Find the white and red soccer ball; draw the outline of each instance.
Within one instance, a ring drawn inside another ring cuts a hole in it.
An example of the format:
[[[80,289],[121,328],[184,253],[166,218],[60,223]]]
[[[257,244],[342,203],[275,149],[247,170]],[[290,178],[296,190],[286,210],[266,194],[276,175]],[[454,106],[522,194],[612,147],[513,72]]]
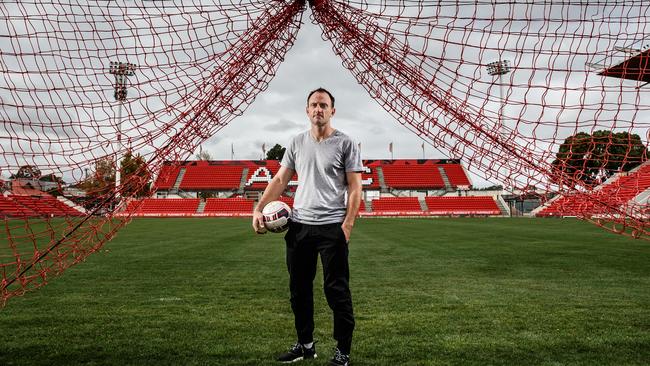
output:
[[[267,230],[275,233],[279,233],[287,230],[289,226],[289,220],[291,216],[291,209],[286,203],[279,201],[272,201],[263,208],[262,213],[264,221],[264,225]]]

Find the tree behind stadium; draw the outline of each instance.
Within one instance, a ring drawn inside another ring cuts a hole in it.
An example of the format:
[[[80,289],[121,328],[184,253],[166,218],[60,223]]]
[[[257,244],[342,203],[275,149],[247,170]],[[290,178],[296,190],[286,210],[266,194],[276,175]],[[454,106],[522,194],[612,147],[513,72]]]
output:
[[[275,144],[267,153],[266,158],[268,160],[276,160],[281,161],[286,150],[287,149],[283,147],[279,144]]]
[[[135,157],[131,151],[127,151],[120,163],[121,174],[125,182],[132,182],[134,183],[125,184],[121,193],[123,197],[131,197],[138,198],[150,196],[150,190],[151,174],[143,157],[138,153]],[[76,187],[85,191],[87,199],[90,203],[88,209],[93,206],[92,202],[100,199],[115,189],[115,169],[112,156],[97,160],[95,164],[94,172]]]
[[[555,159],[552,164],[555,171],[559,177],[569,176],[583,182],[587,185],[599,184],[618,172],[630,171],[648,159],[649,151],[638,135],[625,132],[614,133],[606,130],[599,130],[591,134],[580,132],[567,138],[560,147]]]

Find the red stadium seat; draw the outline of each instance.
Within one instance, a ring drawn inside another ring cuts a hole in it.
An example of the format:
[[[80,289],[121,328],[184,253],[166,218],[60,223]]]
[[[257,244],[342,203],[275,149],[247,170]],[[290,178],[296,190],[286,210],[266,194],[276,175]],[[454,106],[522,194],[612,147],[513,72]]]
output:
[[[12,195],[8,198],[15,203],[15,207],[20,207],[16,213],[22,216],[80,216],[84,215],[83,213],[71,207],[52,196],[48,195],[42,195],[37,197],[17,195]],[[22,210],[22,215],[20,213]]]
[[[154,184],[154,187],[162,190],[167,189],[171,189],[176,181],[181,168],[181,166],[163,165]]]
[[[459,186],[470,186],[471,184],[467,175],[465,171],[462,166],[463,165],[457,164],[444,164],[440,166],[442,166],[452,186],[456,187]]]
[[[253,209],[254,201],[242,198],[208,198],[203,212],[206,213],[216,212],[229,213],[233,212],[244,213],[251,213]]]
[[[185,170],[179,189],[187,191],[213,190],[218,191],[234,191],[239,189],[244,169],[249,169],[244,179],[244,189],[248,191],[261,191],[265,189],[268,183],[277,173],[280,167],[280,162],[276,160],[237,160],[235,161],[201,161],[167,162],[161,169],[155,184],[158,189],[167,190],[173,188],[181,169]],[[381,186],[380,177],[378,173],[379,168],[383,170],[384,182],[387,187],[397,189],[445,189],[445,183],[438,167],[443,167],[452,186],[470,186],[470,181],[460,163],[432,159],[426,160],[415,160],[402,159],[398,160],[364,160],[363,164],[365,169],[362,173],[363,190],[379,190]],[[299,177],[294,174],[289,183],[288,190],[295,191]]]
[[[134,201],[127,207],[127,211],[131,213],[142,214],[150,214],[154,215],[159,214],[163,215],[168,214],[193,214],[197,211],[200,200],[198,199],[190,199],[174,198],[160,199],[148,198],[141,201]],[[136,210],[134,212],[128,210]]]
[[[0,216],[7,217],[32,217],[39,216],[39,213],[27,207],[8,197],[0,195]]]
[[[610,182],[589,193],[578,193],[562,196],[554,200],[536,214],[536,216],[564,216],[597,215],[611,210],[607,206],[618,207],[627,203],[641,193],[650,188],[650,164],[645,164],[635,171],[626,175],[622,175]]]
[[[202,189],[213,190],[223,189],[230,190],[238,189],[241,181],[243,168],[242,165],[200,165],[196,166],[187,166],[185,173],[179,187],[180,189],[189,191]]]
[[[500,215],[501,212],[493,197],[485,196],[475,196],[451,197],[426,197],[425,201],[428,208],[428,213],[435,215]]]
[[[419,201],[417,197],[385,197],[372,200],[372,204],[373,212],[380,213],[390,213],[399,214],[397,213],[417,212],[421,213],[422,211]]]
[[[385,184],[389,187],[397,189],[440,189],[445,187],[444,181],[438,170],[436,165],[383,165],[382,168]]]

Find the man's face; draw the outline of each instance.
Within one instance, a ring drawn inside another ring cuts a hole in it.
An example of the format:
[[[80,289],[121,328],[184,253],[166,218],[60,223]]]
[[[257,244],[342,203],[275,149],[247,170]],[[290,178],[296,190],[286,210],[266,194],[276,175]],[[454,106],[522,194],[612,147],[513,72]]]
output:
[[[319,127],[323,127],[329,124],[331,118],[335,113],[335,108],[332,108],[331,103],[330,97],[327,93],[319,92],[315,92],[309,99],[306,109],[307,114],[312,124]]]

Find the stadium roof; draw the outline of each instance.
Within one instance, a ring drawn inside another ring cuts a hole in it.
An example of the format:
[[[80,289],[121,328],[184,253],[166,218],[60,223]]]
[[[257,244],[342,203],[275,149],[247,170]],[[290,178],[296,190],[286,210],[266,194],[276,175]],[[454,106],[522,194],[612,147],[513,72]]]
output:
[[[638,81],[643,81],[650,84],[650,49],[637,54],[614,66],[607,68],[597,74],[604,76],[633,80]]]

